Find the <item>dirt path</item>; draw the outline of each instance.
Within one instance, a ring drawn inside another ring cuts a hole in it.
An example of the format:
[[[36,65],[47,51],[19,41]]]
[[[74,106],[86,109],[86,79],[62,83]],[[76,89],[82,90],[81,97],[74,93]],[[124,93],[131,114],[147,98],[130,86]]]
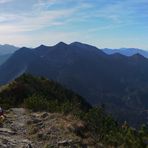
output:
[[[27,122],[30,118],[29,114],[28,113],[25,109],[21,108],[13,108],[7,113],[6,114],[7,117],[4,123],[2,128],[0,128],[0,148],[29,148],[28,144],[31,144],[31,142],[27,136],[27,131],[26,126],[27,128]]]
[[[82,121],[70,115],[68,116],[59,113],[37,112],[32,112],[27,110],[23,108],[14,108],[7,111],[6,112],[6,119],[3,124],[3,127],[0,128],[0,148],[47,148],[51,147],[56,148],[65,148],[82,147],[95,148],[95,142],[91,137],[90,133],[86,130],[85,125]]]

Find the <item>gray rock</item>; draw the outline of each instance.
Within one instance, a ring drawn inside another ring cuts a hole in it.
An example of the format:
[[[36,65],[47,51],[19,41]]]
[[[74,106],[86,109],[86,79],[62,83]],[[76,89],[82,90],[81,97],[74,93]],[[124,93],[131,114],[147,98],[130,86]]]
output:
[[[17,134],[15,132],[10,129],[6,128],[0,128],[0,134],[8,134],[12,135]]]
[[[71,140],[62,140],[64,141],[59,141],[58,144],[58,146],[67,146],[72,144],[74,142]]]
[[[45,118],[48,117],[48,113],[46,112],[42,114],[41,117],[41,118]]]

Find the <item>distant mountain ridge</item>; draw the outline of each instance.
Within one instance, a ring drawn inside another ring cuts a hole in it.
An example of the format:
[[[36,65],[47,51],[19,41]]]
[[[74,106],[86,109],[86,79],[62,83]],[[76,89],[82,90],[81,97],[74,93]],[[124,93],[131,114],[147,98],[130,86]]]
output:
[[[6,54],[4,55],[0,55],[0,65],[1,65],[12,55],[10,54]]]
[[[110,55],[111,54],[119,53],[126,56],[131,56],[135,54],[140,54],[145,57],[148,58],[148,51],[142,49],[134,48],[123,48],[115,49],[106,48],[102,49],[103,53],[104,51],[105,53]]]
[[[117,53],[115,54],[109,55],[105,53],[101,50],[93,46],[77,42],[68,45],[62,42],[61,42],[53,46],[46,46],[42,45],[36,48],[32,49],[23,47],[16,51],[4,64],[0,66],[0,84],[5,84],[13,80],[19,76],[24,73],[29,73],[38,76],[44,76],[51,80],[55,80],[70,89],[71,89],[82,96],[87,99],[88,102],[94,105],[99,104],[105,104],[108,111],[112,113],[115,117],[120,119],[122,121],[126,120],[134,125],[136,125],[142,122],[147,122],[146,114],[148,114],[144,111],[148,109],[148,100],[146,99],[148,96],[148,59],[138,54],[128,57]],[[138,117],[140,121],[136,121]]]
[[[0,45],[0,55],[12,54],[14,52],[20,48],[12,45],[6,44],[3,45]]]
[[[0,45],[0,65],[4,63],[10,56],[12,53],[19,49],[18,47],[11,45],[6,44],[4,45]]]

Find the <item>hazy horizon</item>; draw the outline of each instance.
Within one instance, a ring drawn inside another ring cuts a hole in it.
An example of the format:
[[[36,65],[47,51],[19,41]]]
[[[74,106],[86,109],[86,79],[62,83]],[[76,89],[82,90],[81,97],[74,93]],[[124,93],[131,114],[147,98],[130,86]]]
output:
[[[49,45],[45,44],[41,44],[34,46],[24,46],[26,45],[19,46],[7,43],[5,44],[0,44],[0,46],[11,45],[9,46],[14,46],[20,48],[24,47],[31,48],[36,48],[42,45],[46,46],[50,46],[48,47],[53,46],[54,46],[59,43],[64,41],[59,41],[59,42],[52,44],[47,44]],[[79,43],[86,44],[97,47],[97,48],[102,50],[105,49],[109,49],[114,50],[123,49],[121,48],[126,49],[131,49],[129,48],[134,49],[138,49],[148,51],[148,49],[144,49],[135,47],[123,47],[115,48],[105,47],[101,48],[92,44],[87,43],[83,42],[81,42]],[[68,45],[75,42],[79,42],[78,41],[74,41],[69,43],[63,42],[66,43]]]
[[[138,48],[148,50],[148,46],[147,41],[148,36],[147,32],[148,28],[148,1],[146,0],[109,0],[111,1],[103,0],[62,0],[31,0],[27,1],[19,0],[0,0],[0,44],[11,44],[17,46],[37,47],[41,44],[49,45],[53,45],[61,41],[69,44],[74,41],[77,41],[93,45],[99,48],[120,48],[124,47],[129,48]]]

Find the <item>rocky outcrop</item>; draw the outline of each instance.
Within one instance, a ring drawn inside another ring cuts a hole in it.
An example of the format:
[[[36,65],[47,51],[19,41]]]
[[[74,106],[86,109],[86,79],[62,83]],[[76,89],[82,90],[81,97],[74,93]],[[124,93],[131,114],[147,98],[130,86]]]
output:
[[[91,134],[87,131],[85,123],[84,123],[78,119],[72,116],[66,116],[58,113],[36,112],[35,113],[24,109],[22,108],[14,108],[6,112],[6,118],[3,124],[3,127],[0,128],[0,148],[47,148],[54,147],[52,148],[67,147],[100,147],[95,144],[95,142],[93,138],[91,138]]]
[[[5,148],[27,148],[28,146],[28,145],[32,143],[27,136],[26,123],[27,118],[28,118],[26,110],[22,108],[18,108],[20,109],[12,109],[6,112],[6,118],[1,128],[0,129],[0,147]]]

